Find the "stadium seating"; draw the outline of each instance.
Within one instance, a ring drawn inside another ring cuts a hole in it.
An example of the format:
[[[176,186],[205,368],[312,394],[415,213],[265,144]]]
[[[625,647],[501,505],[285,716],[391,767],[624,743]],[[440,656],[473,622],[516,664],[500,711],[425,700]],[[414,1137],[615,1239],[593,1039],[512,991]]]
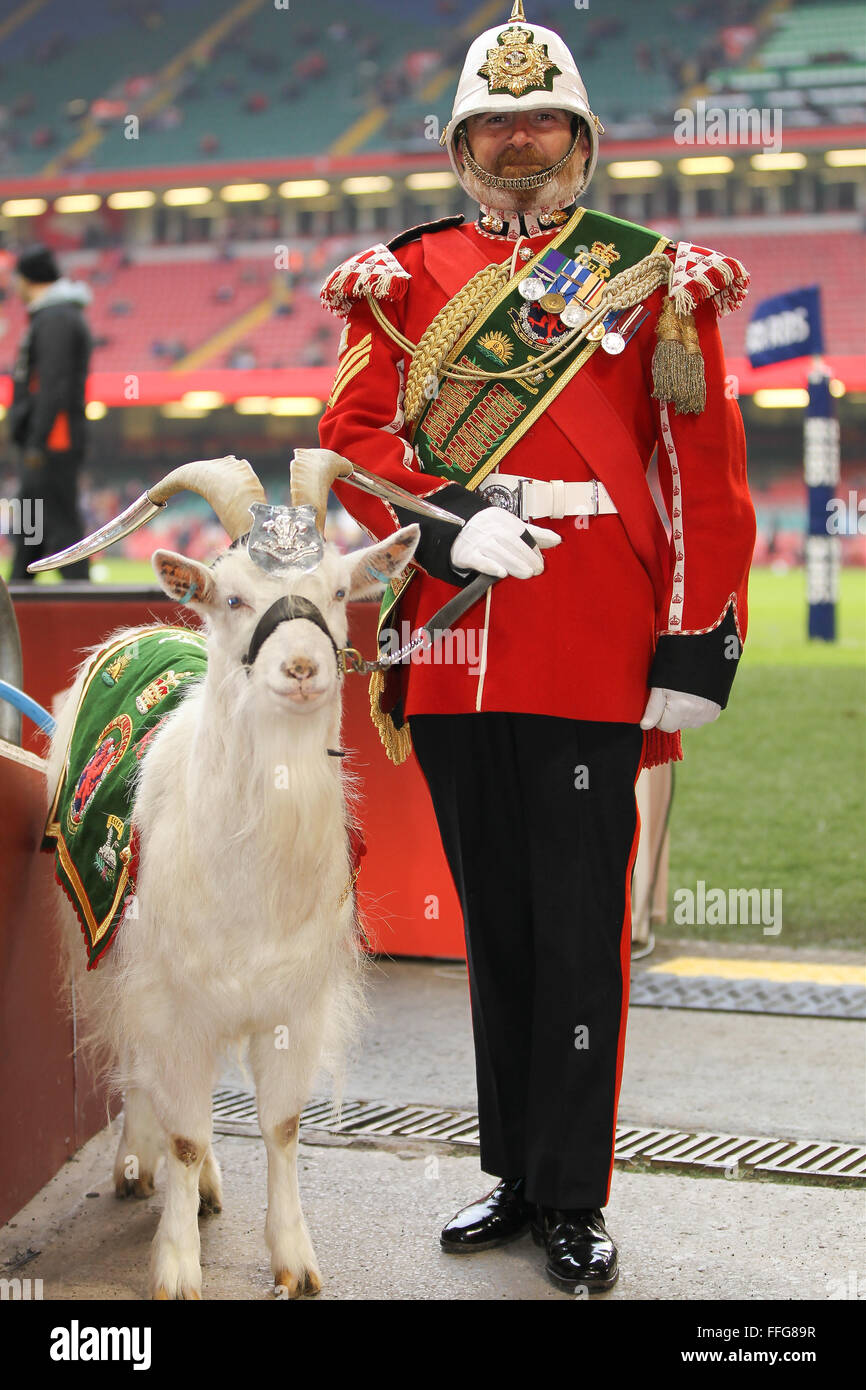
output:
[[[341,322],[322,310],[317,293],[326,272],[344,256],[365,243],[357,236],[296,243],[305,266],[292,290],[287,274],[273,271],[272,247],[263,244],[260,255],[228,260],[214,259],[210,247],[186,248],[183,260],[173,259],[170,247],[139,253],[160,259],[119,266],[117,251],[90,255],[88,265],[71,273],[90,282],[95,296],[87,314],[96,345],[92,371],[166,369],[228,330],[198,362],[201,367],[285,368],[334,364]],[[674,233],[702,244],[705,240],[740,259],[753,277],[747,310],[722,319],[722,338],[728,357],[742,357],[750,307],[762,299],[805,284],[820,284],[827,352],[850,356],[861,352],[866,311],[866,291],[862,271],[862,235],[854,230],[800,230],[791,217],[782,232],[768,229],[756,218],[755,231],[741,232],[742,220],[732,229],[702,231],[700,220]],[[0,307],[0,372],[10,372],[25,322],[23,307],[10,296]],[[259,305],[261,316],[247,317]]]
[[[755,49],[746,65],[718,67],[708,75],[707,85],[715,103],[724,106],[783,107],[786,124],[793,127],[814,126],[823,122],[846,124],[861,120],[866,109],[866,25],[860,0],[837,1],[829,4],[805,4],[784,9],[774,15],[765,37]]]
[[[863,273],[863,237],[856,231],[795,232],[792,218],[792,234],[768,235],[766,231],[747,234],[734,231],[725,234],[723,250],[741,260],[751,274],[752,280],[746,310],[727,316],[722,321],[722,337],[728,357],[745,356],[745,334],[751,308],[764,298],[802,286],[818,284],[822,287],[822,313],[827,353],[851,355],[863,353],[863,326],[866,321],[866,284]],[[698,225],[691,232],[698,241]]]
[[[234,324],[243,325],[251,309],[279,305],[285,293],[285,277],[273,271],[271,258],[247,258],[228,261],[207,259],[159,260],[108,269],[117,253],[106,253],[84,271],[73,272],[73,277],[90,282],[94,295],[87,316],[95,342],[92,371],[132,371],[167,369]],[[322,335],[322,365],[335,359],[339,324],[323,312],[311,285],[297,295],[288,315],[275,312],[257,329],[229,334],[229,340],[204,359],[203,365],[237,365],[230,360],[237,344],[252,344],[258,366],[318,365],[304,359],[310,342]],[[11,297],[4,302],[0,314],[0,372],[11,371],[17,345],[26,325],[23,307]]]
[[[42,7],[1,39],[0,162],[8,173],[34,174],[59,155],[74,169],[129,169],[233,159],[306,157],[341,146],[355,152],[429,150],[429,115],[444,116],[469,37],[508,14],[507,0],[490,0],[468,7],[445,0],[409,8],[399,0],[368,0],[362,17],[352,0],[330,0],[322,17],[249,0],[187,0],[183,5],[81,0],[73,7]],[[611,135],[668,130],[681,95],[725,57],[724,33],[761,13],[761,0],[719,0],[710,8],[692,0],[642,0],[640,6],[619,6],[616,15],[540,2],[529,4],[530,21],[560,29],[573,49],[594,104]],[[129,139],[122,120],[127,113],[141,116],[139,138]]]

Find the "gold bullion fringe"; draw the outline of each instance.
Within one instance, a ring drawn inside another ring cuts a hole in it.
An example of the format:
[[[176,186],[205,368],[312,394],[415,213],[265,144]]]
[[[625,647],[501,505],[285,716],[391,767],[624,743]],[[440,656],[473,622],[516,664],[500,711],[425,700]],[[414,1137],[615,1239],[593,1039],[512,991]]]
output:
[[[372,673],[369,687],[371,715],[389,759],[396,765],[402,764],[409,756],[412,750],[412,743],[409,722],[405,721],[401,728],[396,727],[390,714],[383,711],[380,704],[380,698],[385,686],[385,673],[379,669]]]
[[[694,319],[691,313],[677,314],[673,301],[669,296],[665,301],[656,329],[658,341],[653,355],[652,370],[654,386],[653,397],[661,401],[672,402],[680,414],[702,412],[706,403],[706,388],[704,364]]]
[[[509,279],[508,263],[501,265],[491,264],[478,271],[467,283],[436,315],[420,338],[407,375],[404,405],[406,420],[412,424],[418,418],[438,383],[439,369],[453,348],[499,287]]]

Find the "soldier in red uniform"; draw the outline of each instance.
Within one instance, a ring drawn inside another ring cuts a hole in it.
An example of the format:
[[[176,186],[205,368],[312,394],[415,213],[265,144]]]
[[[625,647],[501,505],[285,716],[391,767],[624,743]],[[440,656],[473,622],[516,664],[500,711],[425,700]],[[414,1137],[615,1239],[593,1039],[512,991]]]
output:
[[[454,1216],[441,1233],[441,1248],[454,1254],[492,1248],[531,1230],[558,1288],[607,1289],[618,1278],[617,1249],[605,1226],[628,1007],[631,874],[639,835],[634,790],[640,769],[681,757],[680,730],[710,722],[725,708],[746,633],[747,579],[755,533],[740,412],[727,385],[716,318],[742,301],[749,279],[739,261],[576,206],[594,171],[600,130],[570,52],[557,34],[526,21],[519,0],[508,23],[481,34],[469,51],[444,141],[459,181],[481,206],[477,222],[448,218],[362,252],[336,269],[323,288],[323,302],[346,318],[335,383],[320,429],[321,445],[465,519],[462,529],[425,519],[410,575],[383,602],[380,642],[399,645],[480,571],[499,579],[456,625],[447,646],[394,667],[388,684],[374,688],[374,719],[395,762],[413,746],[427,782],[464,916],[476,1058],[482,1170],[501,1178],[494,1191]],[[337,482],[338,498],[375,539],[419,517]],[[655,449],[668,529],[653,502],[646,473]]]

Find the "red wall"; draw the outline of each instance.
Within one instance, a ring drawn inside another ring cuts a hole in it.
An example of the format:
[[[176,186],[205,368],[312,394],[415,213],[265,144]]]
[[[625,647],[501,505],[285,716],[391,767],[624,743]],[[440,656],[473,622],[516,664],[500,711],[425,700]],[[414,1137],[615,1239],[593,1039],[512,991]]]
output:
[[[73,1030],[67,1007],[68,991],[58,989],[56,934],[51,911],[55,889],[52,857],[38,852],[45,818],[44,774],[0,751],[0,972],[0,1096],[3,1102],[0,1129],[0,1225],[24,1205],[83,1143],[107,1123],[104,1092],[95,1087],[82,1061],[72,1057]]]

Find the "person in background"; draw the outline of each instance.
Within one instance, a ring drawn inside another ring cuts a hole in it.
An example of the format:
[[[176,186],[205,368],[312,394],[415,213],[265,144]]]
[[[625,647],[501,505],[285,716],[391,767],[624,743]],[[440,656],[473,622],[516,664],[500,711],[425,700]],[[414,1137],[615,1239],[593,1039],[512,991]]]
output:
[[[62,277],[51,249],[36,245],[20,253],[15,265],[15,285],[29,316],[29,325],[20,345],[14,370],[14,395],[9,417],[9,436],[20,452],[20,501],[30,503],[35,518],[41,506],[41,525],[31,535],[17,535],[11,578],[16,582],[34,578],[26,572],[29,563],[68,547],[85,533],[78,501],[78,481],[86,449],[85,390],[93,341],[82,310],[91,298],[90,286]],[[89,579],[89,562],[85,559],[65,568],[65,579]]]

